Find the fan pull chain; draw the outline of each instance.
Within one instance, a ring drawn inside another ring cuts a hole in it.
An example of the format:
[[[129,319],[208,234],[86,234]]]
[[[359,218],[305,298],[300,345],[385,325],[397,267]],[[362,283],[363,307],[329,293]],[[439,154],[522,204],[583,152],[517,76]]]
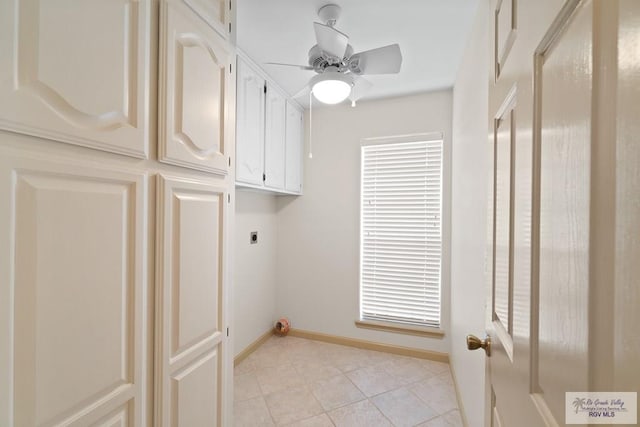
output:
[[[312,99],[313,91],[310,91],[309,94],[309,159],[313,159],[312,148]]]

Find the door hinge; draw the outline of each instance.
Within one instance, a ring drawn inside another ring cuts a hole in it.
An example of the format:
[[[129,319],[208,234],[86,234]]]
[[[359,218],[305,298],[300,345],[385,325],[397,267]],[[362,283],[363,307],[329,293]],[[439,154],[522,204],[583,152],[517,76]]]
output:
[[[231,158],[229,155],[228,162],[229,167],[231,167]]]
[[[230,198],[230,194],[228,194],[228,203],[230,203],[231,199]]]
[[[263,182],[266,181],[266,175],[267,174],[263,173],[263,177],[261,178],[263,178]]]
[[[229,71],[231,75],[232,73],[232,64],[229,64]]]
[[[267,91],[267,86],[265,83],[264,88],[264,92],[266,95]]]
[[[229,23],[228,28],[230,30],[228,30],[230,34],[232,32],[232,28],[231,23]]]
[[[229,10],[232,10],[232,3],[233,2],[229,1]]]
[[[226,336],[229,337],[229,329],[227,326],[226,331]]]

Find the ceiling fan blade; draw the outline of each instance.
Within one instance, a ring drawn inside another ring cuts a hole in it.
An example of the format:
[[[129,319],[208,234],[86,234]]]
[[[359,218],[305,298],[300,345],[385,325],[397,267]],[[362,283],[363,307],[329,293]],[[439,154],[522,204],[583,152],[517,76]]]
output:
[[[328,54],[336,57],[340,59],[344,57],[347,47],[349,39],[347,35],[339,31],[332,27],[315,22],[314,25],[317,43],[321,50]]]
[[[354,84],[350,93],[349,98],[353,103],[361,98],[370,90],[373,85],[371,82],[364,78],[360,77],[354,76]]]
[[[304,70],[314,70],[314,68],[310,66],[300,65],[294,64],[280,63],[272,62],[268,62],[264,64],[267,65],[273,65],[282,66],[295,67]]]
[[[349,69],[356,74],[392,74],[400,72],[402,61],[402,55],[398,43],[362,52],[356,53],[349,58]]]

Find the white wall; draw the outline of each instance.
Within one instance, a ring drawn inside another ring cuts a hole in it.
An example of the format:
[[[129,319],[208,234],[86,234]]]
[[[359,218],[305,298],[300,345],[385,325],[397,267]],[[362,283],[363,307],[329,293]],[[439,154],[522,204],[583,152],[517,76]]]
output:
[[[277,319],[276,306],[277,211],[276,196],[244,190],[237,190],[235,207],[236,211],[235,220],[234,261],[235,266],[233,291],[234,309],[234,356],[238,354],[273,326],[273,322]],[[258,244],[250,244],[250,235],[251,231],[258,231]]]
[[[460,68],[453,91],[452,215],[451,255],[451,323],[452,335],[450,361],[455,374],[467,420],[484,420],[485,364],[485,354],[479,351],[471,352],[466,349],[465,338],[468,333],[484,338],[485,322],[485,261],[487,189],[489,175],[487,158],[489,61],[490,56],[488,34],[490,18],[488,0],[482,0]],[[482,423],[474,421],[469,423],[470,427]]]
[[[442,339],[420,337],[356,328],[354,322],[359,316],[359,210],[360,144],[362,138],[433,132],[444,132],[445,164],[449,160],[451,131],[452,93],[449,89],[432,93],[359,103],[355,109],[347,105],[320,108],[313,111],[313,159],[304,158],[304,195],[300,197],[283,197],[278,199],[278,292],[277,311],[290,318],[294,328],[353,338],[443,352],[449,352],[449,289],[448,263],[443,264],[443,326],[447,333]],[[445,211],[442,217],[449,217]],[[448,198],[445,202],[448,211]],[[449,233],[444,230],[443,237]]]

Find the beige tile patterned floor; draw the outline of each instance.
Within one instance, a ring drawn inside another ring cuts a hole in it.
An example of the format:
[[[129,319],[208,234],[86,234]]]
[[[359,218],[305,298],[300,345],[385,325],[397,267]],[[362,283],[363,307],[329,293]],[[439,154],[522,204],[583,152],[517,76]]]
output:
[[[435,427],[462,426],[449,366],[442,363],[292,337],[278,337],[274,336],[236,367],[234,373],[234,423],[236,427],[283,426],[318,427],[359,427],[408,426]]]

